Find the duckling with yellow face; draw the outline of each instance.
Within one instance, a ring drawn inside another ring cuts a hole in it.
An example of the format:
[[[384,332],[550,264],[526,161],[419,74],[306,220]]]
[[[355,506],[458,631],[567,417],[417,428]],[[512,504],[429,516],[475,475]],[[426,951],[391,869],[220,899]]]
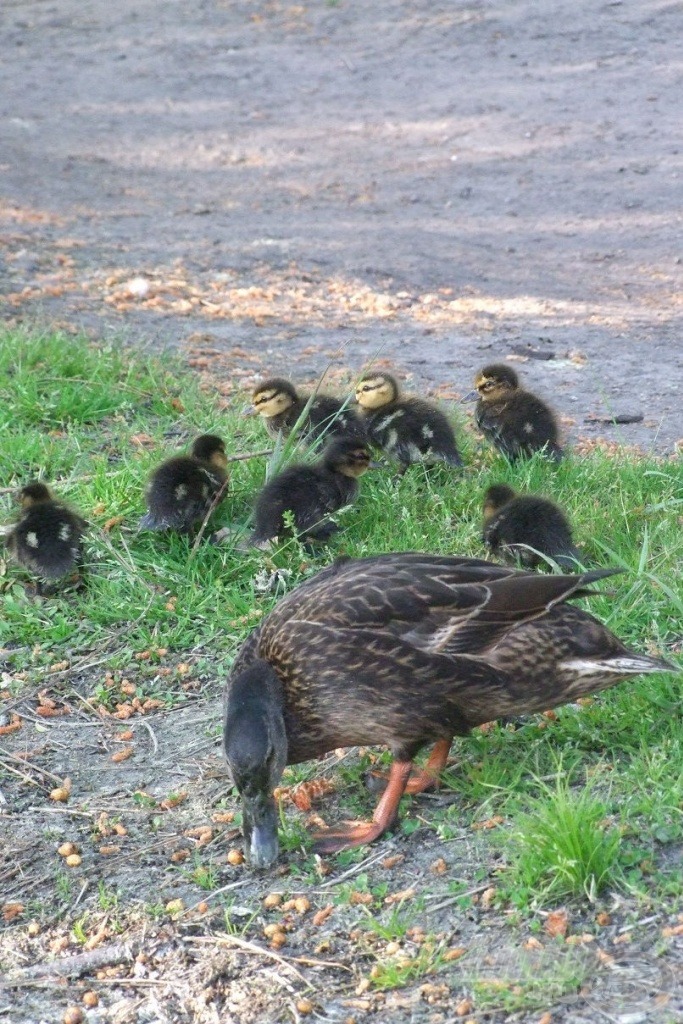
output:
[[[39,590],[46,581],[61,579],[80,568],[82,560],[82,536],[89,525],[83,518],[54,497],[49,488],[44,483],[32,482],[19,490],[18,497],[22,510],[20,518],[8,535],[6,542],[10,555],[20,564],[37,577]]]
[[[484,435],[510,460],[533,455],[537,451],[543,451],[556,462],[564,456],[559,441],[559,429],[555,415],[548,405],[535,395],[521,388],[517,373],[506,364],[491,364],[483,368],[475,377],[475,390],[464,398],[464,402],[477,400],[475,422]]]
[[[193,443],[190,454],[169,459],[156,468],[151,474],[146,492],[148,511],[140,520],[139,529],[160,530],[174,530],[181,533],[188,533],[197,524],[202,522],[213,505],[220,501],[227,487],[227,458],[223,440],[215,435],[205,434],[198,437]]]
[[[395,378],[387,373],[379,372],[363,375],[356,388],[356,399],[363,412],[369,440],[399,461],[403,473],[411,463],[418,462],[432,463],[441,461],[455,468],[461,468],[463,464],[456,442],[453,428],[444,413],[427,401],[416,397],[402,397],[399,386]]]
[[[577,570],[583,560],[580,552],[573,544],[571,525],[560,507],[548,499],[535,495],[519,495],[508,485],[499,484],[490,486],[485,493],[483,511],[483,541],[492,553],[517,560],[526,567],[535,568],[544,564],[543,554],[552,559],[565,569]]]
[[[355,412],[340,399],[325,394],[317,394],[313,397],[299,393],[289,381],[279,378],[272,378],[257,386],[253,392],[252,399],[254,411],[262,417],[269,435],[275,438],[289,435],[306,409],[305,416],[299,428],[301,438],[309,445],[322,438],[326,440],[335,436],[352,436],[361,439],[365,436],[364,426]]]
[[[286,513],[291,513],[294,531],[300,539],[326,540],[339,528],[328,519],[330,515],[354,501],[359,491],[358,479],[369,469],[371,459],[369,449],[355,438],[341,437],[330,440],[318,461],[311,464],[298,464],[290,466],[265,485],[257,498],[254,515],[254,530],[249,542],[255,546],[263,546],[286,532]]]

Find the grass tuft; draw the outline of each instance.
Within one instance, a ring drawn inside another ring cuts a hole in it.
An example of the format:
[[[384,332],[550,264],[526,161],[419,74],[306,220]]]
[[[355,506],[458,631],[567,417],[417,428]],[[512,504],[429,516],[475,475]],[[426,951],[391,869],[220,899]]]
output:
[[[619,856],[621,841],[620,831],[607,821],[607,803],[594,793],[594,786],[586,785],[573,790],[562,776],[558,774],[554,786],[539,783],[537,796],[529,799],[527,809],[517,818],[506,848],[508,866],[505,872],[504,885],[514,902],[526,902],[532,892],[537,900],[545,901],[585,896],[592,901],[608,885],[615,886],[622,880]]]

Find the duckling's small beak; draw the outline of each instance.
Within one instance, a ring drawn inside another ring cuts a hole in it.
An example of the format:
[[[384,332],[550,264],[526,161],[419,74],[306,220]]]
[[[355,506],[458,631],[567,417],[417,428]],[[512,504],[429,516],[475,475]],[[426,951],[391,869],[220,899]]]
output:
[[[470,403],[477,400],[479,396],[478,390],[474,389],[461,399],[461,404]]]
[[[241,414],[243,418],[251,417],[257,415],[257,411],[252,405],[251,407],[247,407],[243,410]]]
[[[277,829],[278,819],[274,799],[266,793],[260,793],[253,797],[242,794],[243,828],[245,847],[245,858],[250,867],[256,870],[264,870],[270,868],[277,860],[279,852]]]
[[[386,463],[381,462],[376,460],[371,460],[368,464],[368,469],[381,469],[386,468]]]

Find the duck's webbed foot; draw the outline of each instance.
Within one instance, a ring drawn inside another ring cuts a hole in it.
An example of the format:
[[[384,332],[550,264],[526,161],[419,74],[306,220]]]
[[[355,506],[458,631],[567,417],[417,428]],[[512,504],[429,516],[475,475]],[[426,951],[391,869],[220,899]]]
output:
[[[412,771],[405,788],[405,794],[413,795],[439,787],[439,777],[446,765],[452,741],[452,737],[436,741],[427,762],[423,768],[417,768]],[[380,792],[384,790],[390,779],[390,773],[371,771],[368,777],[368,785],[372,792]]]
[[[394,762],[391,767],[387,786],[376,808],[371,821],[350,823],[346,828],[331,829],[315,835],[314,852],[322,854],[328,854],[372,842],[393,826],[396,820],[400,799],[404,793],[413,766],[411,761],[405,762]]]

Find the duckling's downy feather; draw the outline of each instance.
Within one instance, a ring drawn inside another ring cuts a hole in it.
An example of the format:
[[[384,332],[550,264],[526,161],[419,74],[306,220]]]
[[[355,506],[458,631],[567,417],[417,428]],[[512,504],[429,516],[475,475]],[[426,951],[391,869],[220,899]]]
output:
[[[82,537],[88,523],[59,501],[47,500],[31,506],[25,510],[20,520],[7,537],[8,550],[14,558],[37,577],[45,579],[58,579],[74,571],[80,564],[82,553]]]
[[[475,390],[463,400],[470,401],[478,396],[475,412],[475,422],[484,435],[510,460],[530,456],[537,451],[542,451],[556,462],[564,456],[559,441],[559,427],[553,410],[542,400],[532,393],[521,388],[516,370],[506,364],[491,364],[483,368],[475,377]]]
[[[552,559],[565,569],[575,570],[584,559],[573,542],[571,525],[562,510],[553,502],[540,496],[531,494],[518,495],[509,488],[504,488],[510,495],[498,505],[491,505],[488,511],[485,499],[485,520],[483,530],[483,540],[493,553],[518,559],[525,566],[533,568],[543,563],[543,555]],[[494,486],[488,490],[487,496],[501,489]]]
[[[361,420],[346,401],[327,394],[300,394],[289,380],[273,378],[260,383],[253,391],[254,410],[261,415],[270,437],[288,436],[297,425],[300,438],[309,445],[321,440],[329,441],[332,437],[354,437],[360,440],[365,439],[365,427]]]
[[[359,489],[358,478],[370,465],[370,455],[364,444],[354,438],[341,437],[331,439],[317,461],[312,464],[296,464],[288,467],[266,484],[257,497],[254,514],[254,529],[249,543],[259,545],[282,535],[286,529],[286,513],[291,513],[295,533],[299,538],[327,539],[337,528],[329,519],[330,515],[356,499]]]
[[[404,469],[413,462],[444,462],[450,466],[460,468],[463,464],[456,442],[454,430],[446,415],[432,403],[415,396],[402,396],[397,380],[388,373],[379,372],[364,376],[357,385],[356,398],[362,409],[368,436],[371,442],[399,461]]]
[[[220,437],[205,433],[194,440],[190,454],[172,457],[161,464],[151,474],[146,491],[147,513],[140,519],[139,528],[159,531],[172,529],[181,532],[187,532],[204,519],[214,505],[224,496],[227,485],[227,460],[224,443]]]

